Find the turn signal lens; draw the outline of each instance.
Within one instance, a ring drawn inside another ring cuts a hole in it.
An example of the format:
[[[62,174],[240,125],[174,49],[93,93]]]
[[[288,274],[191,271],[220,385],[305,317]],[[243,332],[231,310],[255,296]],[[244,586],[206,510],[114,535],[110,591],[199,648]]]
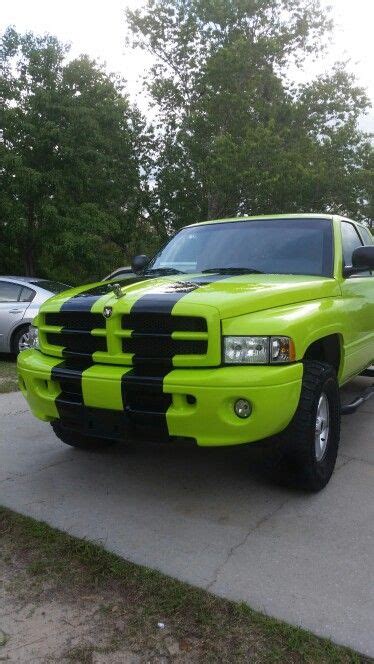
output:
[[[293,362],[296,356],[294,343],[292,339],[288,337],[271,337],[270,344],[270,363],[284,363]]]

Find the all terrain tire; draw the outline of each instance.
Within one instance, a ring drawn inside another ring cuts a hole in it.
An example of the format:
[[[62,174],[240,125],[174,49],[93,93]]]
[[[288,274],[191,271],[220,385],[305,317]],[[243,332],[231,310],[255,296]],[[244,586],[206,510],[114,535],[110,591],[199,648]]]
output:
[[[291,423],[282,435],[282,439],[285,446],[285,459],[296,473],[297,483],[302,489],[312,492],[318,492],[326,486],[334,470],[340,438],[341,411],[339,386],[335,370],[328,364],[317,361],[305,361],[304,366],[304,372],[299,405]]]

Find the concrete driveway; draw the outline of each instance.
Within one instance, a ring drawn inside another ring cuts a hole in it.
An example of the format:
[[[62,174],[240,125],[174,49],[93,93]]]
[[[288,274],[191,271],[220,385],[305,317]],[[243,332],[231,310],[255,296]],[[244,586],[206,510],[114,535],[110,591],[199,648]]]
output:
[[[31,416],[21,394],[0,396],[0,504],[49,523],[72,534],[100,542],[109,549],[134,562],[152,567],[223,596],[246,602],[254,608],[352,647],[374,657],[374,398],[355,415],[344,418],[341,451],[337,469],[327,489],[318,495],[304,495],[270,481],[255,453],[249,449],[215,450],[192,449],[183,445],[159,446],[143,443],[120,446],[101,453],[86,453],[69,448],[56,440],[48,425],[37,421]],[[350,388],[350,392],[360,391],[371,382],[361,377]],[[344,401],[350,397],[345,389]]]

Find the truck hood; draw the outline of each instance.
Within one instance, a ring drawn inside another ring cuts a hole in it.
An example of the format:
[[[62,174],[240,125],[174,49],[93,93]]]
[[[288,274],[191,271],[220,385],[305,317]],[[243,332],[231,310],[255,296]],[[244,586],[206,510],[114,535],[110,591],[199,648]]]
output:
[[[218,311],[221,319],[229,318],[271,308],[337,296],[341,294],[338,282],[331,278],[309,276],[269,274],[249,274],[230,276],[219,274],[191,274],[152,278],[139,277],[121,281],[122,296],[118,298],[112,290],[113,283],[101,283],[70,290],[55,296],[42,306],[42,311],[58,311],[62,307],[85,311],[90,310],[92,305],[97,312],[100,307],[111,306],[113,310],[127,312],[136,301],[143,297],[149,304],[149,311],[158,310],[158,302],[164,302],[166,297],[170,305],[175,297],[175,303],[182,300],[184,305],[192,304],[213,307]]]

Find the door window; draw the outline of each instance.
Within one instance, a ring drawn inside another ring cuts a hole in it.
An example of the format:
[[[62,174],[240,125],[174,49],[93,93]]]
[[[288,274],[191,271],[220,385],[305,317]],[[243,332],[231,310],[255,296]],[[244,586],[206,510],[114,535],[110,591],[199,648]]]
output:
[[[0,302],[18,302],[22,290],[22,286],[9,282],[0,281]]]
[[[30,288],[27,287],[23,287],[21,293],[19,302],[32,302],[36,294],[34,290]]]
[[[363,237],[364,243],[367,247],[368,246],[374,245],[374,237],[371,232],[367,229],[363,228],[360,228],[361,232],[361,236]]]
[[[344,262],[345,266],[352,266],[352,255],[355,250],[364,245],[356,229],[353,224],[346,222],[342,222],[342,232],[343,254]]]

